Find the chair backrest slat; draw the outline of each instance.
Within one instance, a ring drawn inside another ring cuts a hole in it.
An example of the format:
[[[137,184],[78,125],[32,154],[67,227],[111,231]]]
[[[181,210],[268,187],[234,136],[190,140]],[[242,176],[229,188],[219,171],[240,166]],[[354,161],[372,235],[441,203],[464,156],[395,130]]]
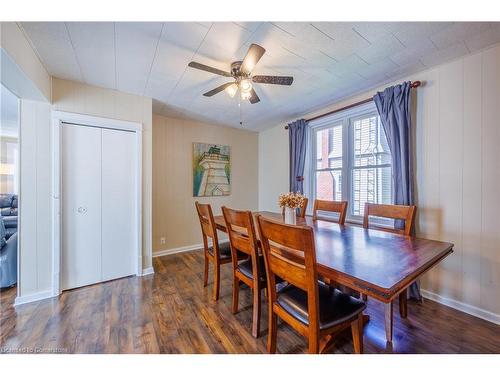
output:
[[[259,273],[257,260],[258,254],[258,243],[253,219],[253,215],[251,211],[244,211],[234,210],[226,207],[222,207],[222,210],[226,226],[231,248],[231,252],[234,266],[236,266],[238,260],[237,251],[250,255],[252,258],[252,262],[257,268],[255,271],[256,277]]]
[[[364,214],[363,227],[367,229],[372,228],[400,234],[410,235],[411,233],[414,221],[416,206],[394,205],[379,204],[365,203]],[[369,219],[370,216],[386,218],[400,220],[404,220],[405,224],[405,229],[392,229],[370,224]]]
[[[217,231],[213,214],[210,204],[201,204],[196,201],[195,204],[197,211],[200,223],[205,251],[208,251],[209,244],[208,242],[208,238],[212,239],[212,244],[214,249],[214,253],[217,258],[219,257],[219,247]]]
[[[340,214],[338,220],[331,219],[323,216],[320,216],[321,220],[334,221],[339,223],[343,225],[345,222],[347,210],[348,202],[346,201],[336,201],[318,200],[314,200],[313,216],[313,220],[318,220],[319,216],[318,215],[318,211],[323,211],[336,213]]]
[[[226,207],[222,207],[223,216],[226,223],[226,227],[231,246],[236,248],[242,252],[250,255],[254,254],[257,247],[257,241],[253,217],[251,211],[244,211],[234,210]]]

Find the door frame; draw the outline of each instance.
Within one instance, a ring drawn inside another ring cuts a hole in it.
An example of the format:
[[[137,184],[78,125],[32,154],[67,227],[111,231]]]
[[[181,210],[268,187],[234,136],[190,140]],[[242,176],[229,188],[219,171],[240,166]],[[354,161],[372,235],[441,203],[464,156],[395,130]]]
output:
[[[52,293],[54,297],[61,293],[61,243],[62,227],[61,213],[62,205],[61,194],[62,180],[61,171],[62,123],[68,123],[76,125],[119,130],[124,130],[134,132],[136,137],[137,152],[136,199],[136,219],[137,235],[135,269],[137,277],[143,275],[142,266],[142,135],[143,127],[142,123],[85,115],[75,113],[59,111],[52,111],[51,115],[52,127],[52,143],[53,147],[52,158],[52,220],[53,224],[52,235]]]

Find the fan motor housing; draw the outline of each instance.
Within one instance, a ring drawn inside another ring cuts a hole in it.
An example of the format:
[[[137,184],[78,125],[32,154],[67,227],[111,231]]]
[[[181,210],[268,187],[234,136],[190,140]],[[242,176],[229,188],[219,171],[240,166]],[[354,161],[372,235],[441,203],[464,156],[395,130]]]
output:
[[[231,64],[231,74],[235,77],[246,77],[246,75],[240,70],[242,63],[242,61],[236,61]]]

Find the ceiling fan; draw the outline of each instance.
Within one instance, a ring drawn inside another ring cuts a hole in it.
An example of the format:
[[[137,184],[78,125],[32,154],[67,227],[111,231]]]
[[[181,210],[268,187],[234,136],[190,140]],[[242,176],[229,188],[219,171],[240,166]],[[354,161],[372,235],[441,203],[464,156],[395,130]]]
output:
[[[236,61],[231,64],[231,73],[199,63],[192,61],[187,65],[190,67],[226,77],[230,77],[234,78],[234,82],[228,82],[218,87],[203,94],[205,96],[210,97],[224,90],[233,98],[239,89],[241,99],[245,100],[247,99],[253,104],[258,103],[260,100],[253,87],[252,83],[274,84],[281,85],[291,85],[293,81],[293,77],[288,76],[252,75],[252,71],[265,52],[264,48],[256,44],[251,44],[243,61]]]

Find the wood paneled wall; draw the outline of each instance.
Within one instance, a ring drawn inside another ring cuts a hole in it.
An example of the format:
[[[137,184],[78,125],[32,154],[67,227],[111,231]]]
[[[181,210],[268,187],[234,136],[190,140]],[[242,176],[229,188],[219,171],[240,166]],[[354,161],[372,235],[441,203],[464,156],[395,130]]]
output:
[[[428,83],[417,95],[417,178],[419,209],[418,223],[419,234],[426,237],[446,240],[455,243],[455,253],[424,278],[424,288],[445,298],[496,314],[496,320],[500,315],[500,99],[500,45],[479,53],[465,57],[427,72],[422,77]]]

